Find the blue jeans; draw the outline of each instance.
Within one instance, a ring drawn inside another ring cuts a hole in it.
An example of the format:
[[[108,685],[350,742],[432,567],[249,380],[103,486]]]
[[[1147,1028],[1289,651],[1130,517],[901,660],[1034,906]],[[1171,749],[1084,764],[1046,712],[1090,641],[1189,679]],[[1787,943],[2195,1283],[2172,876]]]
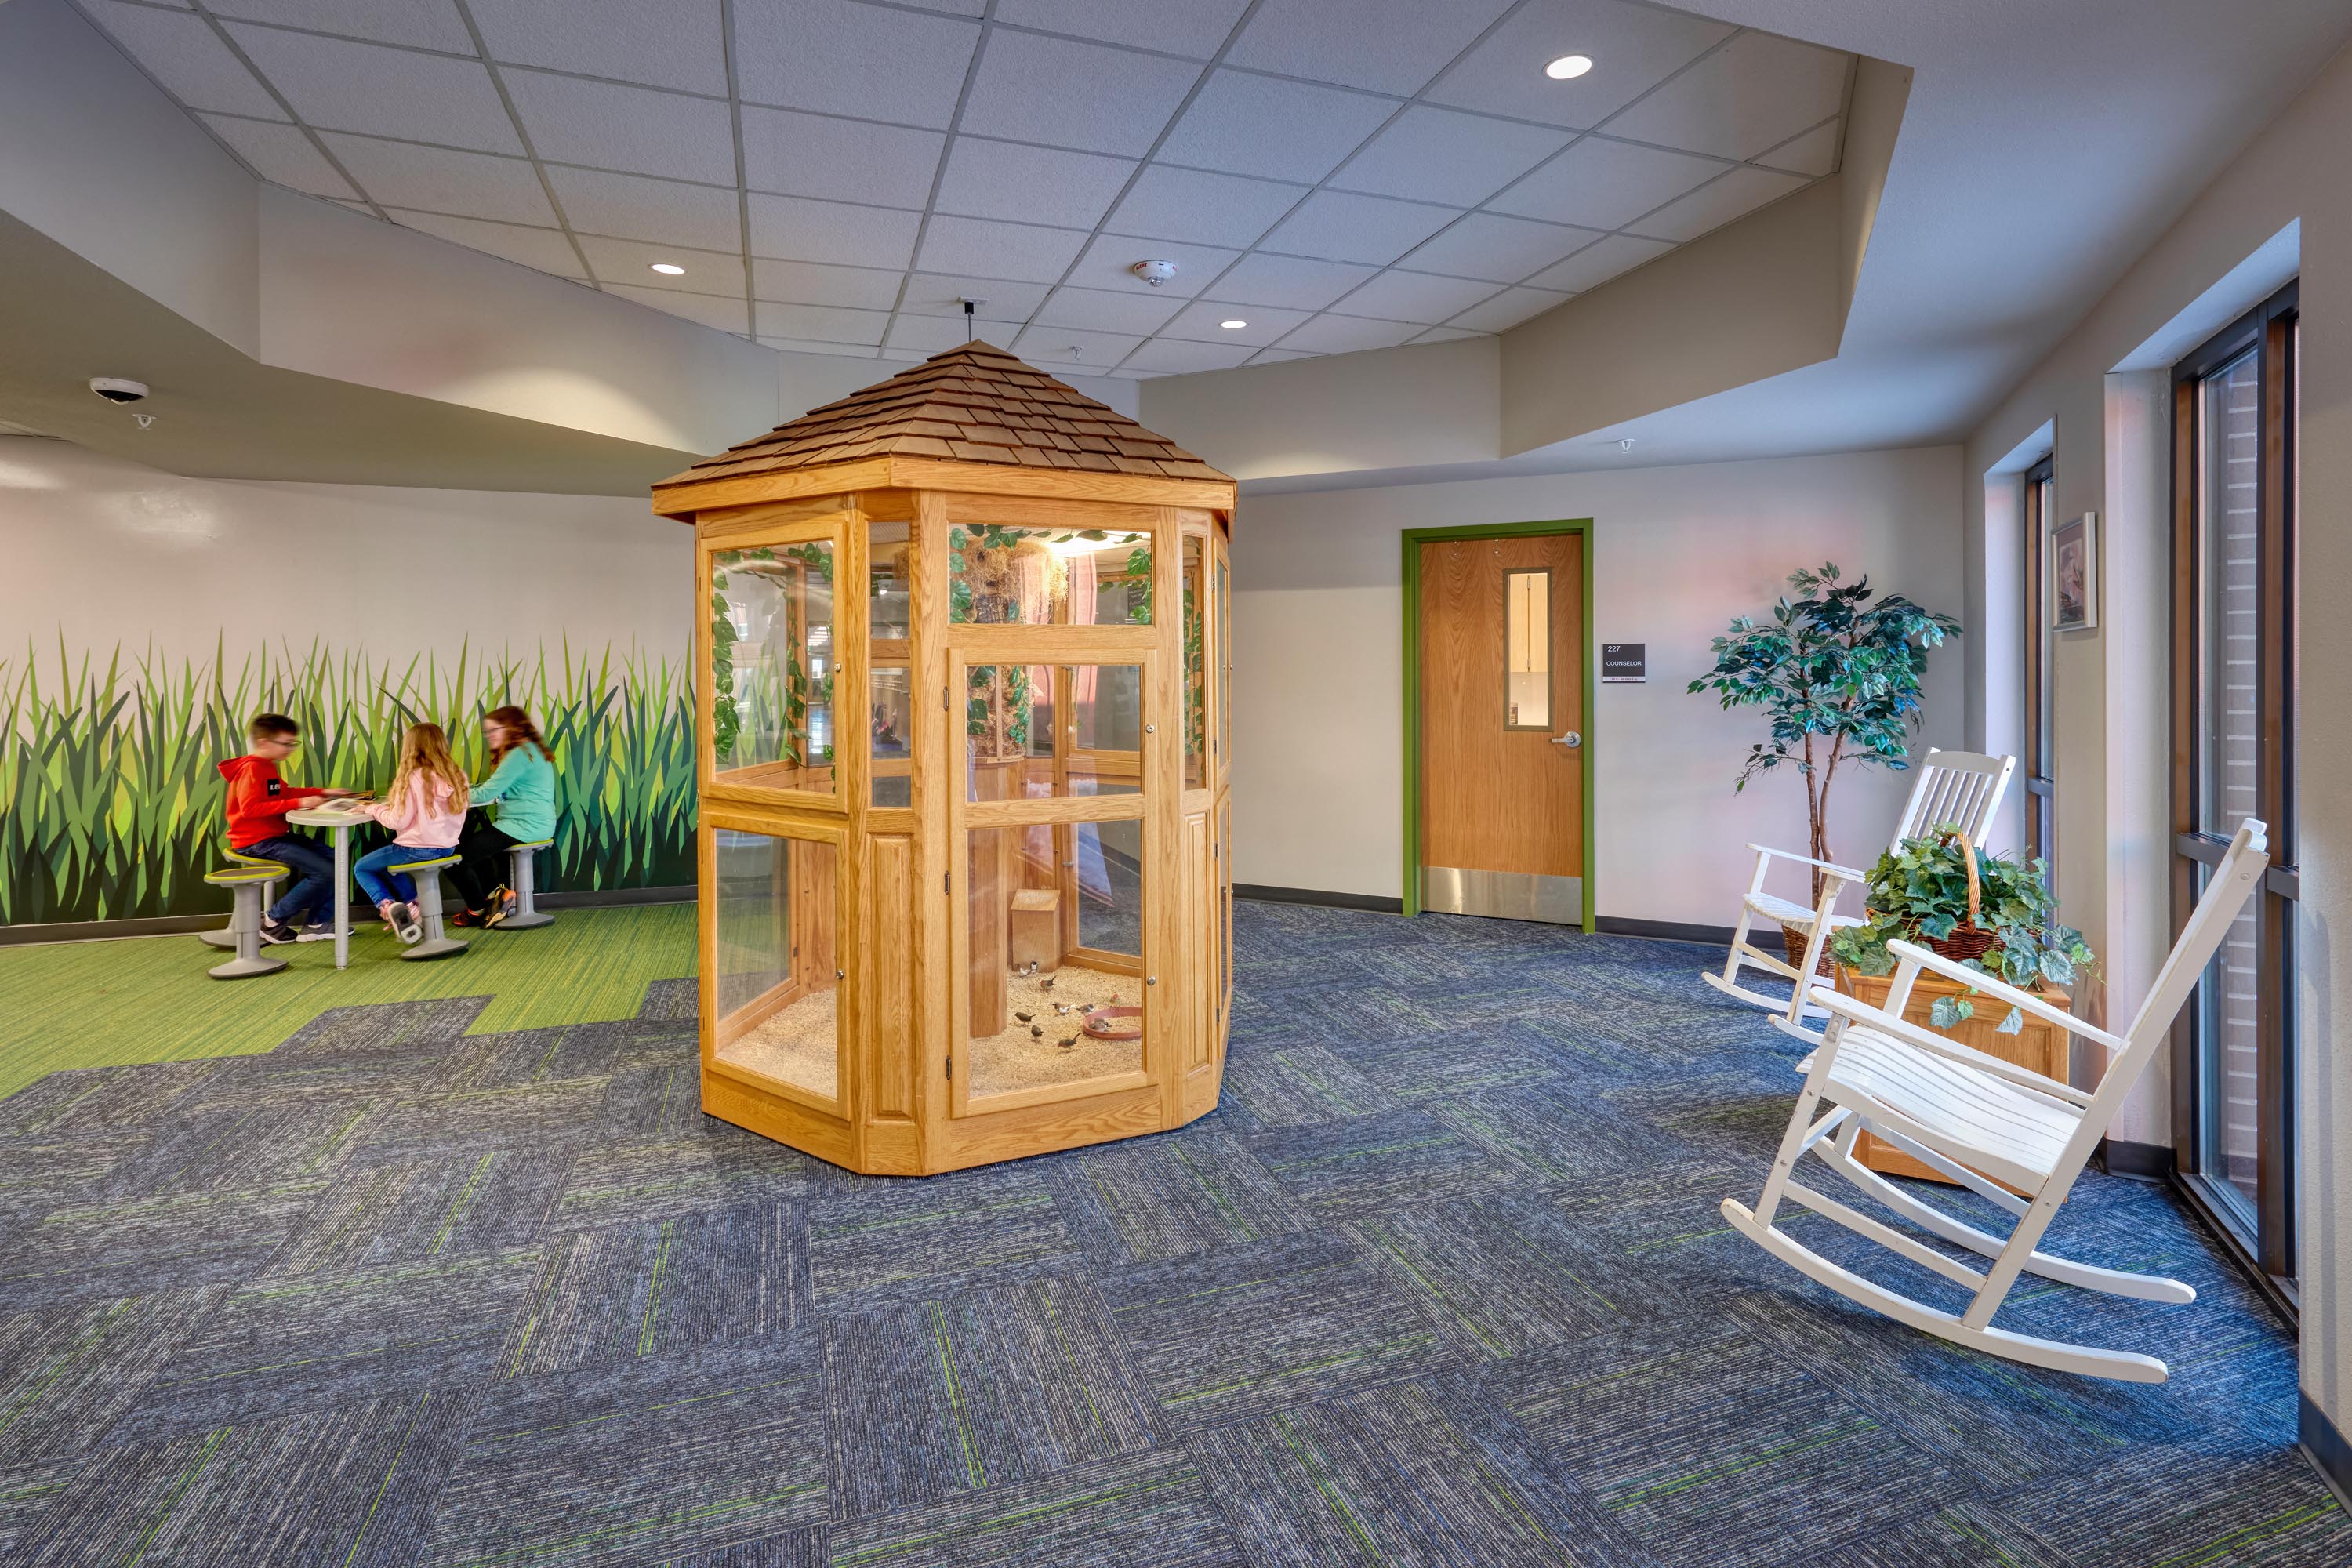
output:
[[[387,844],[362,856],[353,866],[354,875],[372,904],[379,905],[387,900],[406,903],[415,900],[414,879],[404,873],[388,873],[386,868],[393,865],[438,858],[452,853],[455,847],[435,847]]]
[[[268,838],[241,847],[240,852],[286,864],[294,875],[290,888],[267,910],[267,918],[274,923],[305,916],[311,921],[331,918],[334,884],[334,863],[331,850],[310,837],[289,834]]]

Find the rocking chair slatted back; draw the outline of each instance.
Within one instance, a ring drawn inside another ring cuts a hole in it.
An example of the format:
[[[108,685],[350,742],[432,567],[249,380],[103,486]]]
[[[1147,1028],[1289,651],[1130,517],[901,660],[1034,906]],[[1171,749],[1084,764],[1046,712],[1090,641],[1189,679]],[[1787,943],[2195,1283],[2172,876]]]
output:
[[[1903,839],[1923,836],[1939,826],[1956,826],[1974,842],[1982,843],[1985,830],[2005,795],[2015,763],[2015,758],[1930,749],[1889,847],[1898,851]]]

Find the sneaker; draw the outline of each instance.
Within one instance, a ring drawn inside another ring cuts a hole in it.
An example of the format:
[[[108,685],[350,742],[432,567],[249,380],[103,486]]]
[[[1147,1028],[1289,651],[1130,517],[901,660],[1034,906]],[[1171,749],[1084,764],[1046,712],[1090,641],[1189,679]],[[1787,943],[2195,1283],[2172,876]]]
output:
[[[279,944],[294,942],[298,940],[298,933],[295,928],[287,922],[265,919],[260,929],[260,941],[268,944]]]
[[[502,885],[492,890],[484,918],[485,927],[494,927],[501,923],[515,912],[516,896],[509,888]]]
[[[331,922],[319,922],[301,928],[298,934],[298,941],[306,942],[334,940],[335,931]]]
[[[404,944],[415,944],[421,941],[423,934],[421,910],[418,903],[411,902],[404,906],[395,906],[395,928],[398,938]]]
[[[485,925],[485,918],[476,912],[461,909],[448,914],[446,918],[446,923],[452,928],[474,928]]]

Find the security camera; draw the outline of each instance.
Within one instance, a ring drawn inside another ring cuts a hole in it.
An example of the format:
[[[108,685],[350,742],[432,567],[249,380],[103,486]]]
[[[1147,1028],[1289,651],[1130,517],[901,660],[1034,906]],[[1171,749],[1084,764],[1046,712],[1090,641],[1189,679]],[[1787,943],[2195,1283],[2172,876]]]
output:
[[[150,389],[146,384],[138,381],[113,377],[94,377],[89,384],[90,391],[112,404],[126,405],[143,401],[149,395]]]

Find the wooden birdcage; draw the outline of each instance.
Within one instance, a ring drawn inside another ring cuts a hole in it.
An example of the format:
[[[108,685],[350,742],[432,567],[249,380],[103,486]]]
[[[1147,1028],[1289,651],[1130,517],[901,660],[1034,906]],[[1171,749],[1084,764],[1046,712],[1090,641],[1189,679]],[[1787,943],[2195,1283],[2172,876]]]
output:
[[[1175,1127],[1216,1104],[1229,1022],[1232,951],[1228,791],[1231,682],[1228,548],[1234,481],[1172,444],[1000,350],[976,341],[782,426],[654,487],[655,511],[694,525],[697,541],[702,1105],[711,1114],[860,1173],[929,1173]]]

